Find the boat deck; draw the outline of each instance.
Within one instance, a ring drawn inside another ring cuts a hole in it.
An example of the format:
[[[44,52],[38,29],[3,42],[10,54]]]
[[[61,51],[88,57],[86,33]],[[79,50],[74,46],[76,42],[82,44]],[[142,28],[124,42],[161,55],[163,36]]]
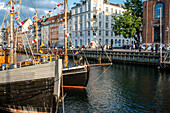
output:
[[[51,63],[41,64],[30,66],[14,69],[7,70],[3,71],[0,71],[0,83],[16,82],[19,81],[32,80],[46,78],[50,77],[54,77],[55,75],[55,62],[49,62]]]

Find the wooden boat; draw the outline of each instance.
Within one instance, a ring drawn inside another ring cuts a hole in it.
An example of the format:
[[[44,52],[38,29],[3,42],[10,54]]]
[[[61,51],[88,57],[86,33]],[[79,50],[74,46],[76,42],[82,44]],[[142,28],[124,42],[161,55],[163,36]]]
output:
[[[82,66],[78,66],[69,68],[64,68],[63,71],[63,83],[65,87],[70,87],[74,86],[75,87],[76,85],[77,89],[79,87],[86,87],[88,83],[89,77],[89,70],[90,68],[86,65]]]
[[[65,43],[64,44],[64,50],[65,48],[64,55],[64,66],[65,68],[63,70],[63,85],[66,87],[72,87],[76,86],[79,87],[77,86],[82,87],[86,87],[88,83],[89,77],[89,72],[90,70],[87,65],[79,66],[73,66],[69,67],[68,64],[67,48],[67,29],[64,32],[65,35],[64,36]],[[65,8],[64,6],[65,23],[66,23],[67,23],[67,0],[64,0]],[[63,27],[67,28],[67,25],[68,24],[65,24],[65,26]]]

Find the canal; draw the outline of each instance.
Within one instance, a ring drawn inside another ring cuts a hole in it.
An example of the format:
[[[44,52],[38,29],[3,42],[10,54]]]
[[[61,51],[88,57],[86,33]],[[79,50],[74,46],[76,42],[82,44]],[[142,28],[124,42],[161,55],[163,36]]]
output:
[[[128,112],[156,112],[160,113],[161,112],[166,113],[170,112],[170,75],[169,71],[160,71],[156,68],[150,67],[149,66],[133,65],[122,64],[118,63],[111,66],[91,67],[90,70],[90,75],[89,82],[86,89],[74,89],[68,88],[63,91],[66,95],[64,102],[65,113],[75,112],[79,113],[79,112],[83,113],[102,112],[123,112],[121,113]],[[5,87],[5,92],[7,89],[9,90],[8,95],[0,96],[4,101],[1,102],[2,105],[5,102],[11,106],[14,104],[22,106],[44,107],[45,109],[49,108],[52,110],[44,110],[47,111],[53,111],[53,100],[52,102],[53,96],[53,87],[49,86],[51,83],[51,79],[48,80],[40,81],[41,84],[38,84],[37,80],[35,83],[29,82],[26,84],[37,84],[33,85],[33,88],[27,86],[23,84],[26,87],[20,88],[22,83],[15,83],[19,86],[17,93],[12,96],[12,92],[16,92],[15,90],[13,91],[11,86]],[[22,97],[27,98],[19,102],[15,101],[14,97],[20,99],[20,96],[17,96],[21,91]],[[18,58],[19,61],[25,60],[25,55],[19,55]],[[62,112],[62,102],[59,105],[59,112]],[[23,95],[23,91],[28,92],[27,95]],[[9,98],[10,94],[10,101],[5,100],[5,98]],[[39,111],[44,111],[43,108]],[[94,61],[90,63],[95,63]],[[29,91],[25,90],[29,89]]]
[[[87,112],[85,113],[94,112],[149,112],[162,112],[166,113],[170,112],[170,72],[166,71],[161,72],[155,68],[140,66],[120,64],[114,64],[109,67],[92,67],[90,70],[90,77],[88,85],[86,89],[70,89],[66,90],[67,95],[65,99],[65,111],[68,112]],[[60,108],[61,110],[61,105]]]

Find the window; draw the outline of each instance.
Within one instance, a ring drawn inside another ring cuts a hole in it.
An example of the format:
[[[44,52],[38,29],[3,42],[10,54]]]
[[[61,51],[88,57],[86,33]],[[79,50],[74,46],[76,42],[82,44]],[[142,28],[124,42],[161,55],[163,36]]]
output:
[[[108,7],[106,7],[106,11],[108,12]]]
[[[160,18],[160,6],[161,8],[161,19],[163,16],[163,4],[161,3],[157,3],[155,6],[155,16],[154,14],[155,18],[156,19]]]
[[[89,1],[88,6],[88,10],[89,12],[91,8],[90,3]]]
[[[90,19],[90,12],[88,15],[88,19]]]
[[[99,22],[99,28],[101,28],[101,24],[103,23]]]
[[[113,8],[111,8],[111,13],[113,13]]]
[[[88,29],[90,29],[90,22],[88,22]]]
[[[113,36],[113,31],[111,31],[111,36]]]
[[[106,23],[106,29],[108,29],[108,23]]]
[[[80,46],[82,46],[82,39],[80,39]]]
[[[101,36],[101,30],[99,30],[99,36]]]
[[[75,39],[75,47],[77,47],[78,46],[77,41],[77,39]]]
[[[107,32],[109,31],[106,31],[106,35],[107,37],[109,33]]]
[[[93,29],[93,36],[96,36],[96,33]]]
[[[90,47],[90,39],[88,39],[88,44]]]
[[[121,10],[119,10],[119,14],[121,14]]]
[[[93,7],[93,11],[96,11],[96,7]]]
[[[90,36],[90,31],[88,31],[88,36]]]
[[[99,19],[101,19],[102,13],[99,13]]]
[[[107,14],[106,17],[106,21],[109,21],[109,18]]]
[[[80,13],[82,13],[82,6],[80,9]]]
[[[108,39],[106,39],[106,45],[108,45]]]
[[[118,44],[119,42],[119,46],[121,46],[121,40],[120,38]]]
[[[79,13],[78,12],[78,9],[75,9],[75,14]]]
[[[115,13],[117,14],[117,9],[115,9]]]

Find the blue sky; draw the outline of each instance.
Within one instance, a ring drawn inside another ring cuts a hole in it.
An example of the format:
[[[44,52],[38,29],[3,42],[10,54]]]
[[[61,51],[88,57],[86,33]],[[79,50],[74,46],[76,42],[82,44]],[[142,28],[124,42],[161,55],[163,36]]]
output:
[[[45,16],[48,12],[49,11],[55,8],[58,3],[61,3],[65,0],[22,0],[21,15],[22,21],[27,18],[30,17],[31,19],[33,15],[34,16],[35,10],[36,8],[38,12],[38,16]],[[3,20],[6,10],[7,7],[6,2],[7,4],[9,0],[0,0],[0,27],[2,23],[2,19]],[[68,9],[72,9],[71,8],[75,2],[78,3],[81,1],[79,0],[68,0]],[[57,10],[53,10],[52,15],[56,15],[59,12],[64,9],[64,6],[60,7],[55,9]],[[118,4],[124,4],[122,3],[126,0],[110,0],[111,3]],[[16,10],[18,7],[18,5],[16,5],[15,8]],[[8,19],[9,21],[9,17],[8,15]],[[19,0],[14,0],[17,1]],[[15,16],[17,16],[16,14]]]

